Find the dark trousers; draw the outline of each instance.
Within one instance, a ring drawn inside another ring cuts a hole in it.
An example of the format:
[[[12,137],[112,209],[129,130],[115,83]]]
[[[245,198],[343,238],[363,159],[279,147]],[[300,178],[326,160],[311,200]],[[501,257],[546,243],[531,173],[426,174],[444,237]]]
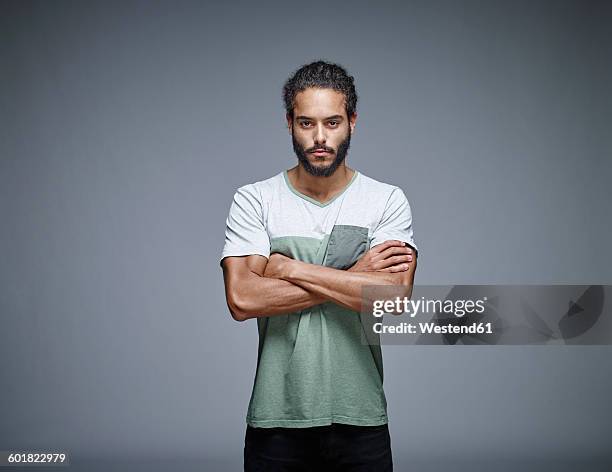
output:
[[[247,425],[244,452],[244,472],[322,472],[326,471],[351,472],[393,472],[390,435],[387,424],[379,426],[358,426],[333,423],[332,425],[303,428],[255,428]]]

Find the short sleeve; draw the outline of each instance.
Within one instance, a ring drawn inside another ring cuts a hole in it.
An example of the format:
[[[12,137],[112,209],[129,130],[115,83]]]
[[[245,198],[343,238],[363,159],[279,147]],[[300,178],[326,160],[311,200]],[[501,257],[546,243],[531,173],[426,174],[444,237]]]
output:
[[[418,249],[414,241],[412,223],[412,215],[409,203],[404,193],[401,188],[395,187],[392,191],[388,199],[380,221],[374,230],[370,240],[370,248],[375,246],[388,240],[399,240],[407,243],[418,253]]]
[[[255,186],[251,184],[239,188],[235,193],[226,222],[225,241],[221,256],[220,263],[227,256],[241,256],[257,254],[269,258],[270,252],[270,240],[264,224],[262,205],[260,194]]]

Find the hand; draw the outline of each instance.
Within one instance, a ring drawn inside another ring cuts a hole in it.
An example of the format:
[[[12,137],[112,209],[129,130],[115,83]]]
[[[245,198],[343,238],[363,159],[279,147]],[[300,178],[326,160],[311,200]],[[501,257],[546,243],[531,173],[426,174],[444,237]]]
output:
[[[409,264],[413,259],[413,250],[409,246],[405,246],[402,241],[394,240],[390,240],[377,245],[368,251],[352,266],[347,270],[355,272],[399,272],[408,270]]]
[[[263,276],[270,278],[282,279],[285,275],[291,263],[295,262],[293,259],[279,253],[272,253],[268,259],[264,272]]]
[[[263,273],[263,277],[282,279],[288,275],[288,272],[292,265],[302,263],[298,261],[279,253],[271,253]],[[310,299],[313,304],[320,304],[328,301],[327,297],[310,292]]]

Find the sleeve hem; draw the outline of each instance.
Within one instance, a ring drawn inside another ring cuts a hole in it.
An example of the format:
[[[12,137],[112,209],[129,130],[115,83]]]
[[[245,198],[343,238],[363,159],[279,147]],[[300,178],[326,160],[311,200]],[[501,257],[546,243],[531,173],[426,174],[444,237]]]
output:
[[[419,250],[416,244],[412,240],[408,239],[404,236],[398,235],[382,235],[384,236],[377,235],[377,237],[370,242],[370,249],[377,245],[381,244],[386,241],[391,240],[398,240],[404,242],[409,246],[416,251],[418,257]]]
[[[223,252],[219,261],[220,267],[224,258],[229,257],[237,257],[255,255],[260,255],[268,259],[270,255],[269,251],[259,250],[245,250],[241,251],[231,251]]]

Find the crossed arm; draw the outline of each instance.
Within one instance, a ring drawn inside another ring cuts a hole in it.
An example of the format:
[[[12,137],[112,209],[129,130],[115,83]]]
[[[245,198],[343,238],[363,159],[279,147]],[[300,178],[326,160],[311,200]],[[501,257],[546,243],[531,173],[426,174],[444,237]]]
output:
[[[399,241],[387,241],[367,251],[355,265],[346,271],[298,261],[277,253],[271,254],[269,260],[260,255],[228,257],[223,260],[223,270],[227,304],[233,318],[239,321],[257,317],[278,315],[299,311],[312,306],[329,301],[336,303],[355,311],[361,311],[362,285],[401,285],[405,287],[404,295],[410,298],[416,265],[416,257],[411,249]]]

